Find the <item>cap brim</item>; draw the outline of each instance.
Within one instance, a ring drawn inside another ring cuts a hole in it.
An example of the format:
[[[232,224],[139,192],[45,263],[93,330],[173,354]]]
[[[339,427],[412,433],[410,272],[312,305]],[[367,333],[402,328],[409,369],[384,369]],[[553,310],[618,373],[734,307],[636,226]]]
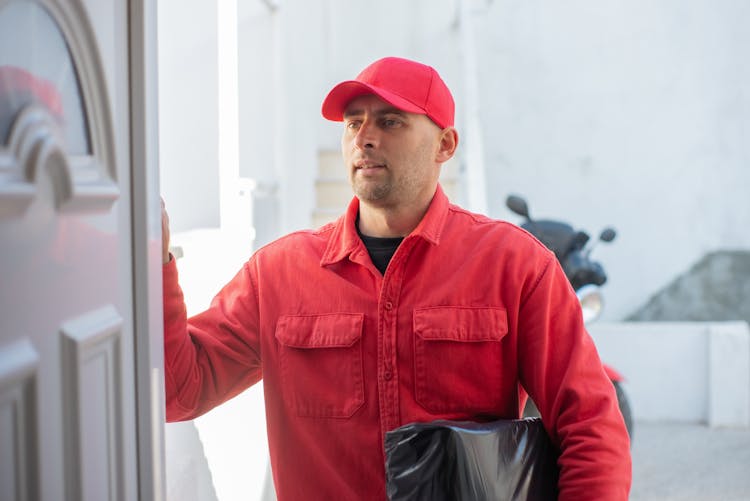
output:
[[[334,121],[342,121],[345,109],[352,100],[363,95],[373,94],[392,105],[398,109],[411,113],[427,114],[424,109],[405,99],[393,93],[381,88],[363,83],[355,80],[343,82],[335,86],[328,94],[324,100],[322,106],[322,114],[324,118]]]

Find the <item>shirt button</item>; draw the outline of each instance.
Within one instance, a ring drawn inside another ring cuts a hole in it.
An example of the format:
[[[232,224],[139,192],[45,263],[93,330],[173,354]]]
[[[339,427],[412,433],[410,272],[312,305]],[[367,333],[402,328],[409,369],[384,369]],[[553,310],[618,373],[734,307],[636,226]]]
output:
[[[386,310],[392,310],[393,308],[393,303],[389,301],[387,301],[384,306]]]
[[[384,379],[387,381],[391,380],[393,376],[392,372],[390,370],[386,370],[383,375]]]

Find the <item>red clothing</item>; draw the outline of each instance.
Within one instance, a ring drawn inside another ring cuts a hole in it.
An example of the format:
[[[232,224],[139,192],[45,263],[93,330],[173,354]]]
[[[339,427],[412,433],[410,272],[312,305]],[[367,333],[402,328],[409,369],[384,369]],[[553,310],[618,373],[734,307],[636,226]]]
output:
[[[174,260],[164,267],[165,355],[168,420],[193,419],[263,378],[271,459],[278,500],[385,500],[383,439],[386,431],[408,423],[438,419],[487,420],[519,417],[519,382],[536,402],[552,440],[561,448],[560,499],[626,500],[629,492],[631,468],[628,438],[611,383],[605,376],[593,342],[584,329],[577,299],[552,253],[519,227],[468,212],[450,203],[439,187],[428,211],[418,227],[401,243],[383,277],[373,265],[355,229],[359,201],[355,198],[342,218],[317,230],[290,234],[258,250],[201,314],[187,320]]]

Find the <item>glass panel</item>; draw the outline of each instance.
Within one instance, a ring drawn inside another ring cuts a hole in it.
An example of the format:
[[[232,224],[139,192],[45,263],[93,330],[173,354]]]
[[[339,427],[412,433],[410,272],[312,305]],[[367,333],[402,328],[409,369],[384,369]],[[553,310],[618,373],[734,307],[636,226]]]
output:
[[[28,104],[35,103],[45,106],[58,121],[64,133],[67,152],[71,154],[91,154],[86,117],[77,74],[64,37],[53,19],[44,8],[33,2],[13,1],[0,7],[0,143],[6,144],[11,125],[18,112]]]

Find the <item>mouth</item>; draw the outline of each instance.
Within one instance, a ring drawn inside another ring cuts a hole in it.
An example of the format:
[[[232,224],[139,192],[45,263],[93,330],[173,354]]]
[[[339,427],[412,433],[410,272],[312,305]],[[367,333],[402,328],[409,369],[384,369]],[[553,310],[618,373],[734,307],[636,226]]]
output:
[[[385,165],[369,160],[359,160],[354,163],[354,169],[364,171],[371,171],[385,168]]]

